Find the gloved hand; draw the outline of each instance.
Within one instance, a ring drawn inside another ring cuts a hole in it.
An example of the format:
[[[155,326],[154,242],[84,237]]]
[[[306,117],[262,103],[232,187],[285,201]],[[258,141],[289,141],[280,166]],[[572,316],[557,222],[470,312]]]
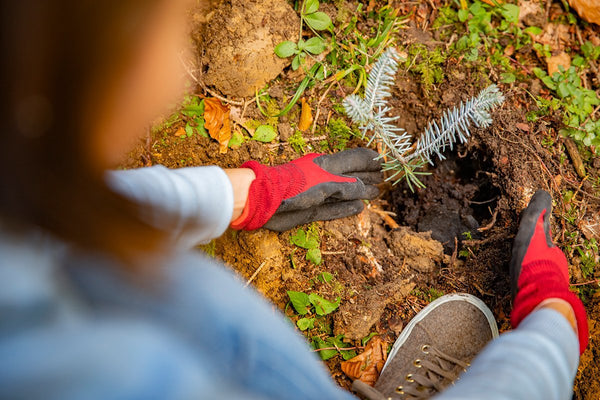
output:
[[[262,227],[277,231],[284,231],[301,224],[319,220],[329,220],[356,214],[362,210],[364,205],[361,199],[373,199],[380,192],[374,184],[382,182],[381,162],[374,160],[378,154],[371,149],[357,148],[329,155],[312,153],[286,164],[272,167],[262,165],[255,161],[250,161],[243,164],[240,168],[250,168],[255,172],[256,178],[250,186],[247,203],[241,216],[231,223],[231,227],[235,229],[253,230]]]
[[[580,352],[584,351],[588,342],[588,330],[586,314],[582,302],[570,289],[568,266],[567,260],[563,252],[552,243],[549,218],[551,214],[552,202],[551,196],[543,190],[538,190],[523,213],[518,232],[514,242],[510,264],[511,283],[513,299],[513,309],[511,315],[511,323],[514,329],[544,300],[552,298],[561,299],[569,303],[573,309],[577,323],[580,348]]]

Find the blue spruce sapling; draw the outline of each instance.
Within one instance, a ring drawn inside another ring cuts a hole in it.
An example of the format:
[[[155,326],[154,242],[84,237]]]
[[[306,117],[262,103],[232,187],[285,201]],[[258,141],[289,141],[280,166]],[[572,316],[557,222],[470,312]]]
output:
[[[451,151],[456,142],[465,143],[470,135],[470,128],[472,124],[479,128],[490,127],[492,120],[489,111],[504,102],[504,97],[496,85],[491,85],[481,91],[479,95],[445,112],[440,120],[431,122],[414,145],[412,135],[393,123],[399,118],[386,116],[390,109],[387,100],[391,95],[391,90],[398,67],[398,54],[393,47],[383,53],[370,71],[364,97],[350,95],[344,99],[343,104],[347,114],[359,127],[364,138],[369,138],[369,144],[376,140],[381,143],[383,150],[379,158],[384,159],[383,170],[392,172],[387,179],[395,184],[405,178],[412,191],[414,186],[425,187],[417,177],[426,173],[418,170],[428,163],[433,165],[432,156],[444,159],[443,153],[448,147]]]

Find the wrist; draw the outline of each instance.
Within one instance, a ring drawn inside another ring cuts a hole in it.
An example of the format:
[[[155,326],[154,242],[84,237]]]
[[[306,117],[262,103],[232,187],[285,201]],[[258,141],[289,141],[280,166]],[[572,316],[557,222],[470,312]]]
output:
[[[226,169],[225,171],[231,183],[233,190],[233,211],[231,220],[234,221],[239,219],[247,205],[249,190],[252,183],[256,178],[256,176],[253,170],[248,168],[239,168],[235,169]]]

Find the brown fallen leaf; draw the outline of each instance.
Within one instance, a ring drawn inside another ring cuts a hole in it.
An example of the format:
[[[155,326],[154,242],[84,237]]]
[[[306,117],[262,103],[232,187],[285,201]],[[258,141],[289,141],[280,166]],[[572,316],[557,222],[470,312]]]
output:
[[[574,8],[583,19],[589,22],[599,24],[600,26],[600,2],[597,0],[569,0],[569,4]]]
[[[223,105],[219,99],[215,98],[207,98],[204,100],[205,106],[204,118],[205,120],[205,127],[211,137],[219,142],[220,146],[220,153],[222,154],[227,152],[227,146],[232,135],[230,121],[230,110],[228,106]]]
[[[346,375],[352,379],[358,379],[367,384],[373,387],[377,380],[386,361],[387,357],[387,343],[382,340],[380,336],[374,336],[366,345],[364,352],[347,361],[341,362],[341,369]]]
[[[548,73],[549,76],[552,76],[555,72],[559,72],[559,64],[566,70],[570,69],[571,63],[571,57],[564,51],[560,53],[546,58]]]
[[[524,123],[516,123],[515,126],[519,129],[525,132],[529,132],[530,130],[530,128],[528,124]]]
[[[301,109],[301,113],[300,120],[298,125],[298,129],[302,132],[306,131],[311,125],[313,121],[313,119],[312,112],[310,107],[306,101],[305,98],[302,98],[301,103],[302,104]]]
[[[184,127],[179,127],[175,133],[174,135],[177,137],[183,136],[186,135],[186,131],[185,131]]]

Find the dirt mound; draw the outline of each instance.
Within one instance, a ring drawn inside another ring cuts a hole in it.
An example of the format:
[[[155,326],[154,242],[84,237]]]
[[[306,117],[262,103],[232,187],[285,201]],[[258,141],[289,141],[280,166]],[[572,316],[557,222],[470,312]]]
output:
[[[274,54],[274,47],[282,41],[295,39],[299,29],[299,19],[296,13],[285,0],[275,0],[267,2],[254,0],[226,0],[217,7],[203,32],[197,38],[201,55],[202,79],[206,85],[213,86],[225,94],[236,97],[254,96],[255,91],[280,74],[289,61],[281,59]]]

